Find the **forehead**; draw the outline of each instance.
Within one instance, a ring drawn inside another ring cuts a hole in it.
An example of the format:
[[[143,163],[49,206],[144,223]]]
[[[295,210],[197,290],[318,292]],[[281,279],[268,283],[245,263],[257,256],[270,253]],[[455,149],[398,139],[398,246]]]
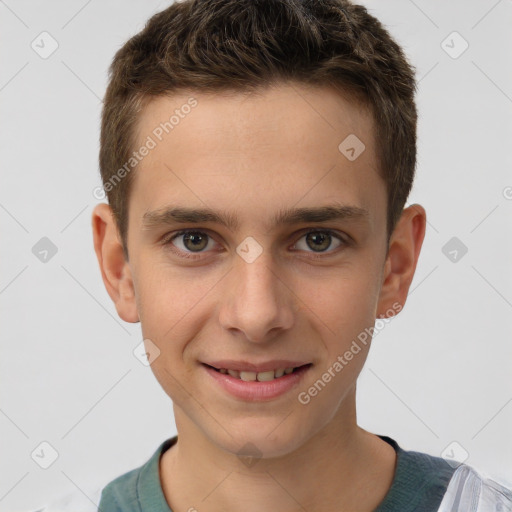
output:
[[[151,141],[152,148],[137,166],[131,192],[137,198],[143,211],[160,209],[171,203],[181,205],[192,202],[198,206],[220,204],[225,211],[230,204],[238,209],[251,206],[253,214],[275,202],[281,209],[303,202],[299,206],[331,202],[345,203],[366,209],[375,199],[374,195],[384,196],[385,185],[379,175],[375,147],[374,125],[371,113],[357,101],[330,88],[288,83],[248,92],[182,92],[153,99],[141,112],[137,129],[137,148]]]
[[[182,91],[166,96],[158,96],[149,101],[140,113],[137,130],[139,138],[151,135],[158,141],[171,146],[180,143],[180,135],[187,136],[192,129],[203,139],[197,139],[197,151],[211,151],[210,143],[218,146],[224,142],[232,148],[236,143],[245,145],[235,149],[248,149],[248,145],[253,139],[260,149],[263,142],[272,145],[286,143],[296,144],[301,135],[304,143],[312,146],[329,134],[328,143],[341,142],[348,134],[355,134],[367,145],[373,146],[374,130],[372,115],[367,107],[353,97],[326,86],[313,86],[288,82],[248,91],[188,92]],[[274,139],[279,133],[279,140]],[[227,141],[223,136],[230,136]]]

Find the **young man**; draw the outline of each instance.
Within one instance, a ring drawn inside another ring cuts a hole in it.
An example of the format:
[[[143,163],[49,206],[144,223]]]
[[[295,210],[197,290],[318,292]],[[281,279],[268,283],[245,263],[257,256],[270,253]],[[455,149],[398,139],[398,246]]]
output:
[[[413,180],[416,158],[415,76],[403,53],[380,23],[364,9],[345,0],[184,0],[151,17],[145,28],[119,50],[113,61],[102,119],[100,167],[109,204],[98,204],[93,213],[94,244],[106,288],[122,320],[141,323],[148,359],[156,378],[173,402],[178,436],[162,443],[146,464],[123,475],[102,489],[99,510],[111,512],[144,511],[361,511],[512,510],[511,493],[463,464],[456,468],[438,457],[402,450],[394,440],[365,431],[356,424],[356,382],[367,356],[375,323],[395,315],[404,307],[424,237],[426,214],[420,204],[404,208]]]

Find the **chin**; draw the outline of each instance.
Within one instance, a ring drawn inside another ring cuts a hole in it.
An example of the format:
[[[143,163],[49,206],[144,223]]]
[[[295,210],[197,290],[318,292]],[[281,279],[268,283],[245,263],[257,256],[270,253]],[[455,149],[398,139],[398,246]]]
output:
[[[304,421],[285,423],[295,415],[291,413],[287,419],[287,414],[277,417],[258,418],[260,417],[244,418],[237,422],[231,422],[229,434],[222,430],[210,438],[218,447],[241,458],[258,459],[270,459],[286,456],[300,449],[314,434],[317,429],[312,425],[305,425]]]

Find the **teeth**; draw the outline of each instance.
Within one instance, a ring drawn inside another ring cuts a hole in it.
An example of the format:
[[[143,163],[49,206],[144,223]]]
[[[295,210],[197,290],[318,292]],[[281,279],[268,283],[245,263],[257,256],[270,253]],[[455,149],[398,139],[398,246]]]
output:
[[[262,372],[242,371],[221,368],[219,371],[222,374],[229,374],[230,376],[247,382],[252,381],[264,382],[271,381],[275,379],[279,378],[292,373],[295,368],[291,367],[286,368],[282,368],[275,370],[271,370]]]
[[[257,374],[256,372],[244,371],[240,371],[240,379],[244,381],[256,381]]]
[[[257,375],[257,380],[260,381],[269,381],[274,380],[274,372],[272,369],[271,371],[261,372],[260,371]]]

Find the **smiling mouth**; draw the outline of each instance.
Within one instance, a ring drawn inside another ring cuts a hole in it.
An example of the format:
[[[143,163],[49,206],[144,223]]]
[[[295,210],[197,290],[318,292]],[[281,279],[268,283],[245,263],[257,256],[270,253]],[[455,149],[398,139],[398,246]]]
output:
[[[249,371],[244,371],[222,368],[216,368],[210,365],[206,364],[204,365],[218,372],[219,373],[228,375],[236,379],[248,382],[267,382],[279,379],[298,371],[299,370],[303,370],[312,365],[308,364],[296,367],[292,367],[280,368],[273,370],[259,372]]]

